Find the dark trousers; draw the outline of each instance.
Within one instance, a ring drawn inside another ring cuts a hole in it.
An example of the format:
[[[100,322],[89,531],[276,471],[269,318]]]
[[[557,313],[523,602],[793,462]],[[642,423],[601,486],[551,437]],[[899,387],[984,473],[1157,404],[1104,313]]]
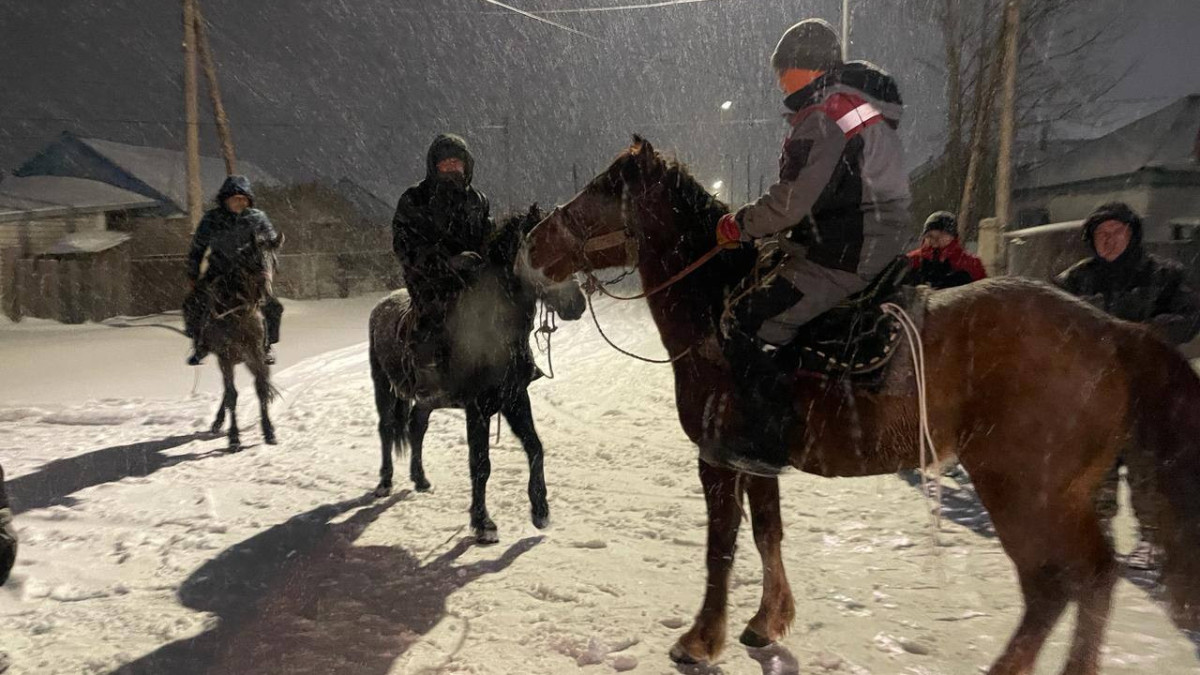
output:
[[[185,334],[197,342],[202,334],[204,326],[211,313],[210,297],[203,281],[200,281],[185,298],[182,309],[185,329]],[[270,291],[269,283],[261,307],[264,320],[267,343],[273,345],[280,341],[281,320],[284,309],[282,304]]]

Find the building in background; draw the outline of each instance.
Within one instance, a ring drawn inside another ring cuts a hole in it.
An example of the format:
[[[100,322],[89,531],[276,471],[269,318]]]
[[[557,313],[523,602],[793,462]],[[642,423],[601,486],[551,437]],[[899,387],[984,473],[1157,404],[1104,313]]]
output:
[[[1196,227],[1200,222],[1200,98],[1199,94],[1185,97],[1152,114],[1137,120],[1101,137],[1074,145],[1069,151],[1026,171],[1019,171],[1015,180],[1014,201],[1018,224],[1025,227],[1083,219],[1099,204],[1111,201],[1124,201],[1141,214],[1146,222],[1145,241],[1152,243],[1188,240],[1198,236]]]
[[[13,175],[0,178],[0,307],[13,319],[30,316],[76,322],[120,315],[143,315],[178,309],[187,288],[184,262],[192,232],[186,213],[186,162],[184,152],[84,138],[65,132],[17,168]],[[251,162],[239,161],[238,169],[255,184],[258,205],[265,209],[287,239],[276,281],[277,291],[288,298],[339,297],[393,287],[400,282],[387,234],[391,213],[386,204],[350,179],[285,186]],[[221,158],[201,157],[201,182],[206,199],[214,195],[227,174]]]

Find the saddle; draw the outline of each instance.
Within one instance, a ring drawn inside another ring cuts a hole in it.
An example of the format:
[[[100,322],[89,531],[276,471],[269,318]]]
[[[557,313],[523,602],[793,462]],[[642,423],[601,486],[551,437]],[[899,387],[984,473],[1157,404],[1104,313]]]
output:
[[[775,359],[800,375],[828,378],[848,378],[856,384],[871,387],[882,386],[886,372],[886,367],[902,343],[903,331],[898,321],[882,311],[882,304],[894,303],[908,309],[918,302],[911,288],[903,285],[910,269],[906,258],[898,257],[873,279],[867,287],[806,324],[794,340],[777,351]]]

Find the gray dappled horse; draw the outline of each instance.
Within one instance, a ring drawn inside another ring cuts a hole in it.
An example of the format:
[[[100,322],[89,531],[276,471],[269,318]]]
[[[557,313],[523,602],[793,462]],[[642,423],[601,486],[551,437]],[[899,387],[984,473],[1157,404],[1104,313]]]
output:
[[[444,324],[449,341],[449,359],[443,373],[440,393],[418,395],[416,366],[408,338],[415,320],[407,290],[398,290],[380,302],[370,314],[369,351],[383,457],[376,497],[388,496],[393,487],[393,453],[411,449],[410,478],[419,492],[431,489],[423,469],[422,450],[430,412],[441,407],[465,409],[472,490],[470,523],[478,543],[498,542],[497,529],[486,508],[486,484],[490,474],[489,443],[489,418],[500,412],[526,451],[530,470],[528,489],[533,524],[540,529],[550,523],[543,467],[543,447],[535,429],[527,388],[536,371],[529,345],[539,299],[565,319],[576,320],[585,309],[585,298],[574,280],[552,285],[534,282],[526,262],[524,234],[543,217],[535,204],[526,215],[509,218],[499,229],[487,252],[484,265],[467,279]]]

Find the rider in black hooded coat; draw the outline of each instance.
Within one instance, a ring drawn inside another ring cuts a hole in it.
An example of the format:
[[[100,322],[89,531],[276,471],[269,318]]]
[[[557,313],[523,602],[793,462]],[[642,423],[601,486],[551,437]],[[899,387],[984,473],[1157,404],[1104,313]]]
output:
[[[424,366],[444,363],[444,322],[450,303],[463,287],[468,274],[482,265],[487,245],[496,231],[489,217],[490,204],[486,196],[472,186],[474,159],[463,138],[450,134],[441,134],[433,141],[427,153],[426,176],[421,182],[407,189],[399,200],[392,223],[393,249],[403,267],[405,282],[417,314],[417,358]]]

